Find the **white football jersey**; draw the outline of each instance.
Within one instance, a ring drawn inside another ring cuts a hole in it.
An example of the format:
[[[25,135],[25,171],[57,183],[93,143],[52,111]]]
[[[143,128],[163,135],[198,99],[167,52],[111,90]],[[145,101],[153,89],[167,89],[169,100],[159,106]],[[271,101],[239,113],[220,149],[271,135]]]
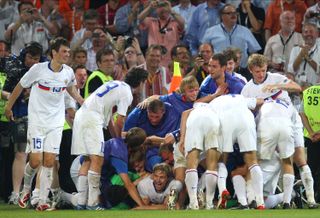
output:
[[[64,99],[67,86],[68,87],[76,84],[74,73],[71,67],[64,64],[59,72],[54,72],[50,66],[50,62],[46,62],[33,65],[25,75],[21,78],[20,83],[23,88],[31,88],[31,90],[28,107],[28,123],[36,126],[47,127],[59,127],[63,126],[65,118],[65,104]]]
[[[170,193],[171,188],[175,187],[176,183],[175,180],[173,180],[167,184],[167,186],[163,192],[157,192],[154,187],[153,181],[151,178],[151,176],[148,176],[140,181],[138,184],[137,189],[141,198],[148,198],[152,204],[163,204],[165,199]]]
[[[258,119],[269,118],[287,118],[290,120],[293,115],[294,111],[292,104],[288,103],[287,102],[280,99],[273,100],[271,99],[267,99],[261,107],[259,111]]]
[[[131,89],[129,85],[122,81],[110,81],[103,84],[88,97],[85,101],[82,107],[84,110],[88,110],[97,112],[102,120],[107,126],[112,114],[112,110],[114,106],[117,106],[117,112],[119,115],[126,116],[127,110],[130,105],[131,105],[133,98],[131,91]]]
[[[290,80],[286,77],[280,74],[267,72],[266,78],[264,82],[260,84],[255,84],[252,78],[243,88],[241,94],[246,97],[263,98],[263,99],[270,98],[270,97],[274,99],[281,99],[288,102],[289,103],[291,103],[291,101],[287,91],[281,90],[276,90],[272,92],[263,92],[262,89],[265,85],[278,84],[285,84],[289,82]]]

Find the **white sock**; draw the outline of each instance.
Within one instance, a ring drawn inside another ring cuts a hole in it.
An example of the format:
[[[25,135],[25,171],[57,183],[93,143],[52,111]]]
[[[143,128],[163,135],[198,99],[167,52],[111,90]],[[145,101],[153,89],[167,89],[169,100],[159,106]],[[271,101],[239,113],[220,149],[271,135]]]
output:
[[[29,192],[31,191],[31,187],[33,179],[37,171],[37,169],[35,169],[31,168],[30,164],[28,163],[30,162],[28,162],[25,167],[24,174],[24,190],[25,192]]]
[[[226,182],[228,174],[227,168],[226,167],[224,163],[219,162],[218,165],[218,183],[219,195],[220,197],[222,193],[225,189],[226,191]]]
[[[232,177],[233,186],[234,186],[235,193],[237,196],[238,202],[242,205],[248,205],[246,194],[246,183],[245,179],[241,176],[239,175],[235,175],[237,176]]]
[[[269,195],[265,200],[264,202],[267,209],[271,209],[277,206],[278,204],[282,203],[283,199],[283,195],[285,194],[281,193],[279,194],[273,195]]]
[[[89,189],[88,202],[88,206],[95,206],[99,204],[100,186],[100,179],[101,175],[99,173],[89,170],[88,173],[88,179]]]
[[[87,204],[88,194],[88,176],[84,175],[80,175],[78,179],[78,200],[77,204],[81,205],[85,205]]]
[[[186,169],[186,174],[185,181],[189,197],[190,201],[190,204],[199,206],[198,205],[197,195],[198,179],[198,174],[196,169],[188,169],[187,171]]]
[[[200,178],[198,184],[198,189],[204,190],[206,187],[206,175],[207,174],[203,173]]]
[[[290,174],[284,174],[283,177],[283,202],[285,203],[289,203],[290,205],[291,200],[291,196],[293,189],[294,181],[294,177],[295,179],[294,175]]]
[[[50,167],[50,168],[42,166],[41,172],[40,175],[40,191],[39,200],[39,204],[43,204],[47,203],[47,200],[51,185],[52,185],[53,177],[53,167]]]
[[[255,201],[255,195],[254,191],[252,187],[252,181],[250,178],[249,180],[247,180],[246,185],[247,197],[247,201],[249,205],[254,199]]]
[[[70,203],[75,207],[76,207],[78,203],[78,199],[79,193],[73,194],[72,194],[62,191],[61,194],[61,199],[66,202],[69,203]]]
[[[217,184],[218,172],[216,171],[211,171],[207,170],[205,173],[206,191],[206,203],[208,206],[212,206],[213,205],[213,201],[215,193],[216,186]]]
[[[305,165],[299,168],[299,170],[301,179],[303,184],[305,188],[306,193],[307,201],[311,203],[315,203],[314,192],[314,182],[311,171],[308,165]]]
[[[252,187],[255,194],[255,198],[257,203],[257,206],[262,205],[264,204],[263,193],[263,177],[261,169],[259,165],[255,164],[253,164],[253,165],[249,167],[252,183]]]

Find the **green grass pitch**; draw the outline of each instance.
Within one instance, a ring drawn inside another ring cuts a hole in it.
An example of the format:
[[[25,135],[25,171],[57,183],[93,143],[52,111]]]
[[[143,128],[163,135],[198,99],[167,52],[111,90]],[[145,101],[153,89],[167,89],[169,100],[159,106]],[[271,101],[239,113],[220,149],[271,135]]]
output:
[[[17,206],[8,205],[2,203],[0,206],[0,218],[36,218],[40,217],[57,218],[101,218],[148,218],[199,218],[207,217],[216,218],[277,218],[281,217],[286,218],[320,218],[320,209],[313,209],[315,210],[308,209],[280,210],[282,209],[272,210],[266,210],[262,211],[254,210],[248,210],[244,211],[236,210],[214,210],[208,211],[204,210],[194,211],[189,211],[185,210],[181,211],[153,211],[147,210],[143,211],[131,210],[123,210],[90,211],[61,210],[52,211],[40,212],[30,209],[22,209]]]

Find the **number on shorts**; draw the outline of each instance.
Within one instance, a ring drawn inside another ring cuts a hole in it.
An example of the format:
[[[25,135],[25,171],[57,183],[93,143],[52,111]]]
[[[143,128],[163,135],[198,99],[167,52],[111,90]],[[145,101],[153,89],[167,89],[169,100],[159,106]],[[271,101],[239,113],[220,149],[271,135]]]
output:
[[[115,88],[119,86],[118,85],[117,83],[110,82],[105,86],[105,90],[103,92],[99,93],[97,93],[97,96],[102,97],[110,91]]]
[[[308,103],[307,101],[308,105],[316,105],[314,106],[318,105],[319,101],[319,97],[317,96],[311,97],[313,96],[308,96]]]
[[[42,142],[41,138],[32,138],[33,142],[34,149],[41,149],[42,147]]]

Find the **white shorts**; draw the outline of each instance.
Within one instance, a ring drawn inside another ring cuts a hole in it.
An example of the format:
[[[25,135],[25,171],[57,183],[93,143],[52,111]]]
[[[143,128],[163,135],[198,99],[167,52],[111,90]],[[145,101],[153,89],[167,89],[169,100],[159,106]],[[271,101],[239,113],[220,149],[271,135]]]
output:
[[[59,154],[60,147],[62,136],[63,127],[52,127],[48,128],[31,125],[29,123],[28,127],[27,136],[27,142],[26,153],[39,153],[46,152],[50,153]]]
[[[257,148],[256,143],[256,127],[255,123],[254,118],[250,111],[242,113],[236,113],[231,117],[222,115],[220,118],[222,129],[221,143],[223,152],[229,153],[234,151],[233,146],[237,141],[241,152],[256,151]],[[239,116],[236,115],[239,114]]]
[[[294,108],[294,113],[292,119],[293,126],[294,144],[295,147],[304,147],[304,143],[303,128],[303,124],[300,116],[297,110],[295,109]]]
[[[201,151],[206,151],[212,148],[216,148],[220,151],[219,143],[218,139],[220,124],[218,117],[215,112],[213,112],[210,108],[201,107],[193,109],[190,114],[187,120],[186,127],[185,145],[185,149],[186,153],[187,153],[194,149],[197,149]]]
[[[93,155],[104,156],[104,146],[103,125],[103,121],[98,113],[80,108],[76,113],[73,126],[72,145],[71,150],[71,154],[76,155]]]
[[[282,118],[276,117],[278,118],[264,118],[259,121],[257,129],[258,147],[258,152],[261,159],[270,160],[273,153],[277,150],[281,159],[288,158],[294,154],[294,149],[293,126],[291,120],[286,118]]]
[[[174,148],[173,152],[174,162],[174,169],[179,168],[187,168],[187,164],[186,157],[180,152],[179,147],[180,142],[176,143],[175,142],[173,146]]]
[[[263,188],[264,196],[267,196],[275,194],[275,190],[276,190],[281,171],[281,161],[277,153],[275,152],[274,152],[270,160],[261,160],[259,163],[260,166],[263,174]]]
[[[78,190],[78,183],[79,175],[79,171],[81,167],[80,160],[81,155],[80,155],[74,159],[70,168],[70,176],[75,185],[77,190]]]

